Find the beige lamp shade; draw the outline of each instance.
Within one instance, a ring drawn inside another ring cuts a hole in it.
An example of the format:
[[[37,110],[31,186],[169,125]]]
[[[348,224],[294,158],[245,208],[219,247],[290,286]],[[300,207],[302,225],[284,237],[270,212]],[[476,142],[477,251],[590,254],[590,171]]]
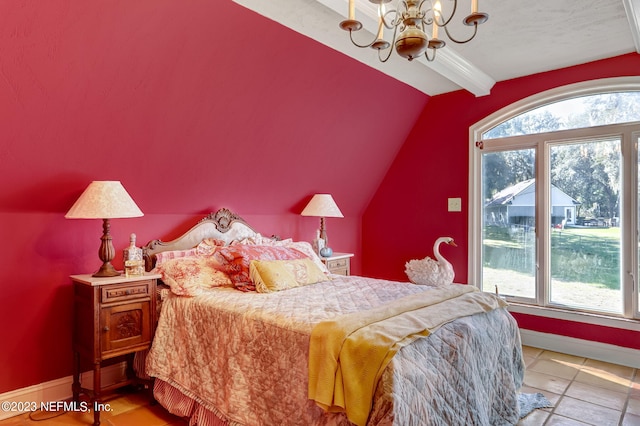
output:
[[[85,190],[64,217],[74,219],[101,219],[124,218],[139,217],[144,216],[142,212],[119,181],[93,181]]]
[[[342,218],[344,217],[334,200],[330,194],[315,194],[300,215],[304,216],[325,217],[337,217]]]

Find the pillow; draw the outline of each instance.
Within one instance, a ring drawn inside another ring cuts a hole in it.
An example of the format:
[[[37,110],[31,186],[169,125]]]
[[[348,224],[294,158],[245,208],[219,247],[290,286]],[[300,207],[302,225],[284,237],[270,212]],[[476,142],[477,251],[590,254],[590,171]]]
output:
[[[174,294],[186,296],[195,296],[203,292],[201,290],[216,287],[233,287],[233,283],[227,275],[216,268],[217,262],[211,258],[203,258],[193,257],[191,258],[179,258],[166,261],[158,267],[158,271],[162,276],[163,282],[168,285]]]
[[[309,242],[303,241],[297,241],[295,242],[290,238],[283,240],[276,240],[272,238],[266,238],[257,233],[256,236],[239,241],[236,241],[232,244],[247,244],[277,246],[282,246],[292,248],[301,252],[311,259],[320,270],[329,275],[329,270],[319,257],[317,253]]]
[[[250,262],[253,260],[284,260],[301,259],[307,257],[301,252],[291,248],[278,246],[250,245],[237,244],[217,249],[213,257],[219,261],[221,265],[220,270],[228,274],[237,289],[244,291],[255,291],[255,285],[250,278]]]
[[[312,284],[329,279],[314,263],[311,259],[307,258],[302,259],[288,260],[252,260],[250,263],[250,278],[255,283],[256,289],[259,293],[263,293],[274,292],[302,286]]]
[[[195,248],[197,255],[203,255],[208,256],[213,255],[217,248],[221,247],[226,245],[225,241],[223,240],[211,238],[206,238],[199,243]]]
[[[253,236],[245,238],[241,240],[235,240],[230,244],[235,245],[235,244],[254,245],[284,245],[283,243],[293,241],[290,239],[284,240],[278,240],[272,237],[265,237],[258,233]]]
[[[191,249],[160,252],[155,255],[156,259],[156,267],[170,260],[175,259],[189,257],[193,257],[197,256],[196,249],[193,248]]]
[[[305,254],[309,258],[310,258],[313,262],[320,270],[326,274],[329,274],[329,270],[325,264],[320,258],[317,253],[309,242],[303,241],[298,241],[296,242],[289,242],[283,245],[287,247],[292,248],[301,252]]]

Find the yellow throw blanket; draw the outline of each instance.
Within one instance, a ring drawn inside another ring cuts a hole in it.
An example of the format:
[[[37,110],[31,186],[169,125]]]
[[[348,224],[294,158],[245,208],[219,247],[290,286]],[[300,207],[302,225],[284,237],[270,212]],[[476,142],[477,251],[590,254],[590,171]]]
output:
[[[421,337],[426,337],[440,326],[457,318],[491,310],[508,305],[504,301],[489,293],[481,292],[473,286],[455,284],[444,288],[432,289],[405,297],[371,310],[345,315],[317,324],[312,331],[309,351],[309,397],[325,410],[346,412],[348,419],[357,425],[362,426],[366,424],[372,404],[373,395],[378,381],[387,365],[400,348]]]

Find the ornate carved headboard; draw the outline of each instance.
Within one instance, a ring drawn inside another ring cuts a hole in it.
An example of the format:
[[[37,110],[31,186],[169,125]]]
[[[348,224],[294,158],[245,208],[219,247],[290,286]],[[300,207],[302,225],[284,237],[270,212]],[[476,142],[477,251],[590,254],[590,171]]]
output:
[[[195,247],[203,240],[207,238],[212,238],[224,240],[227,244],[234,240],[239,240],[250,237],[255,236],[257,233],[245,220],[238,215],[225,208],[222,208],[214,213],[211,213],[202,219],[194,226],[183,235],[171,241],[167,242],[157,239],[151,241],[142,247],[145,261],[145,270],[150,271],[155,265],[155,255],[161,252],[177,250],[186,250]]]

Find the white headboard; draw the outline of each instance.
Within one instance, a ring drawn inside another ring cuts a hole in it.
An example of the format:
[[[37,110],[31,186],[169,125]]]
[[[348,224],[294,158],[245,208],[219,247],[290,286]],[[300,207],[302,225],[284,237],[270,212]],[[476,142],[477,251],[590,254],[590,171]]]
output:
[[[236,214],[223,207],[214,213],[211,213],[202,219],[194,226],[183,235],[171,241],[167,242],[157,239],[151,241],[143,247],[143,255],[145,259],[145,267],[147,271],[151,270],[155,264],[155,255],[161,252],[177,250],[186,250],[195,247],[203,240],[207,238],[213,238],[225,241],[227,244],[234,240],[240,240],[251,237],[256,235],[257,233],[245,220]]]

